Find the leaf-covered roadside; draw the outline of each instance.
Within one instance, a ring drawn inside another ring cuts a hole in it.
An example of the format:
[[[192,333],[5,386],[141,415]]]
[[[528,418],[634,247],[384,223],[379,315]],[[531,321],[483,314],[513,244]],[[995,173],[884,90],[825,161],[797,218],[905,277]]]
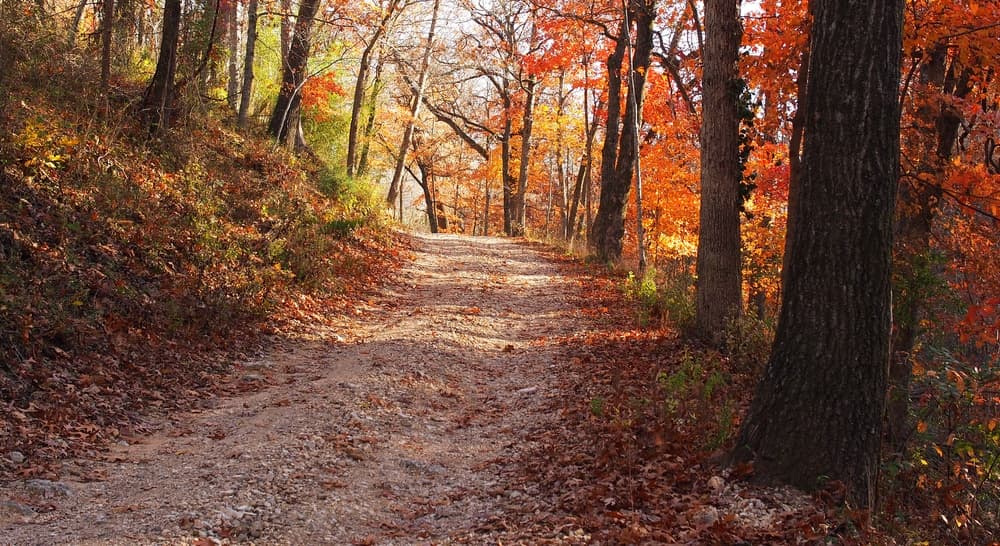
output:
[[[724,469],[717,460],[730,443],[750,400],[758,371],[744,359],[727,357],[692,343],[668,325],[637,327],[634,318],[648,319],[622,293],[620,280],[584,270],[579,266],[580,286],[590,306],[583,310],[598,326],[567,337],[543,341],[564,346],[569,360],[559,364],[562,388],[549,399],[549,411],[560,416],[560,427],[538,427],[527,435],[538,439],[540,447],[526,454],[506,477],[513,488],[540,492],[537,497],[518,509],[521,519],[507,537],[514,541],[532,537],[532,544],[554,528],[562,530],[550,543],[645,544],[792,544],[825,541],[860,544],[885,541],[865,526],[864,515],[844,511],[841,493],[834,487],[811,496],[785,488],[768,488],[744,482],[752,468]]]
[[[219,389],[234,361],[267,346],[262,334],[294,331],[306,316],[312,325],[332,314],[351,312],[352,302],[384,278],[400,258],[399,244],[368,206],[364,197],[317,189],[318,169],[270,148],[266,142],[240,136],[209,118],[192,117],[168,145],[148,142],[129,117],[102,112],[98,104],[71,102],[15,88],[0,120],[0,179],[0,475],[51,476],[59,473],[59,459],[92,452],[109,442],[143,432],[142,413],[192,406]],[[256,388],[252,383],[229,382],[227,389]]]

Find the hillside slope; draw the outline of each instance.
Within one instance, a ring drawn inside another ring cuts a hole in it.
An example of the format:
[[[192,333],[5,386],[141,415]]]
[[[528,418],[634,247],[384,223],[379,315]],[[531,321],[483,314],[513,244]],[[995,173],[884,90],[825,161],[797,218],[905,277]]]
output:
[[[257,335],[294,322],[296,314],[329,312],[349,307],[351,295],[371,287],[397,257],[392,237],[363,189],[343,189],[324,181],[322,166],[273,149],[269,140],[235,133],[228,115],[216,107],[188,111],[173,130],[161,138],[151,138],[138,124],[133,109],[143,87],[119,81],[108,99],[96,92],[98,74],[58,47],[32,52],[4,44],[5,64],[0,89],[0,475],[36,476],[54,473],[52,462],[114,439],[135,424],[141,412],[164,407],[184,407],[228,373],[229,363],[218,351],[253,352],[263,346]]]

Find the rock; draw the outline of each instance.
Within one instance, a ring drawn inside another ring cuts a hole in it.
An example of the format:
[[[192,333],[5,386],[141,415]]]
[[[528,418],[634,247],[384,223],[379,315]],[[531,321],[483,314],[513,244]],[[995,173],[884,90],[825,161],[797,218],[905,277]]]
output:
[[[400,461],[400,465],[404,468],[422,473],[438,475],[444,473],[448,470],[442,465],[425,463],[423,462],[410,459],[404,459]]]
[[[692,518],[692,523],[699,526],[705,527],[709,527],[715,524],[719,519],[719,513],[718,509],[712,506],[706,506],[697,512]]]
[[[4,501],[0,503],[0,517],[7,516],[31,517],[37,514],[35,510],[30,506],[12,501]]]
[[[18,451],[11,451],[8,455],[9,460],[15,464],[22,464],[26,458],[24,454]]]
[[[72,493],[72,489],[64,483],[41,479],[34,479],[25,481],[25,487],[30,493],[46,499],[58,497],[67,497]]]
[[[710,489],[717,493],[721,491],[725,487],[725,482],[723,478],[719,476],[714,476],[708,480],[707,484]]]
[[[515,392],[518,394],[526,395],[527,394],[532,394],[538,391],[538,387],[536,386],[531,386],[533,387],[529,387],[523,388]]]

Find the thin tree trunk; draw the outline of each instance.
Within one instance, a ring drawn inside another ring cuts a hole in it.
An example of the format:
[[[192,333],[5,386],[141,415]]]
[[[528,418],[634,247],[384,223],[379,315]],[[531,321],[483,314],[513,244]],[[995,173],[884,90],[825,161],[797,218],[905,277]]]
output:
[[[503,184],[503,222],[504,234],[508,236],[514,235],[513,198],[514,186],[516,182],[510,174],[511,162],[511,139],[513,131],[512,126],[511,114],[512,106],[509,93],[509,88],[505,88],[503,93],[504,113],[504,120],[501,144],[501,173]]]
[[[293,28],[292,17],[292,0],[280,0],[280,8],[281,12],[280,19],[280,42],[281,54],[282,72],[286,67],[288,61],[291,44]]]
[[[107,93],[109,86],[111,64],[112,42],[112,34],[114,18],[115,0],[103,0],[101,35],[102,48],[101,67],[101,79],[100,83],[102,92]]]
[[[242,88],[240,94],[240,100],[238,116],[238,124],[241,129],[246,129],[248,124],[248,117],[254,77],[254,68],[255,50],[257,38],[258,0],[249,0],[247,11],[247,29],[246,48],[244,60]]]
[[[407,122],[399,149],[393,176],[388,190],[387,201],[391,206],[395,202],[402,176],[402,171],[423,100],[423,94],[429,68],[430,56],[433,49],[437,20],[438,11],[440,0],[435,0],[432,10],[432,16],[426,42],[425,50],[421,60],[420,70],[415,88],[414,87],[410,111],[410,117]]]
[[[417,180],[423,191],[429,228],[431,233],[439,233],[439,223],[436,209],[437,205],[433,194],[432,181],[432,173],[429,165],[422,161],[418,161],[417,163],[421,176]]]
[[[585,150],[581,160],[574,187],[567,224],[567,238],[572,248],[577,234],[581,231],[577,225],[577,217],[581,200],[586,198],[586,192],[590,190],[585,182],[592,172],[592,160],[593,142],[598,125],[590,114],[589,85],[589,79],[585,65],[585,80],[588,84],[584,89],[584,112]]]
[[[739,0],[705,0],[705,36],[702,122],[700,139],[701,159],[701,178],[700,221],[697,260],[696,325],[699,335],[717,345],[722,343],[727,322],[740,313],[742,301],[739,216],[741,171],[739,157],[739,91],[737,62],[741,37]]]
[[[491,178],[488,174],[485,178],[484,199],[483,219],[482,236],[489,236],[489,215],[491,202],[490,182]]]

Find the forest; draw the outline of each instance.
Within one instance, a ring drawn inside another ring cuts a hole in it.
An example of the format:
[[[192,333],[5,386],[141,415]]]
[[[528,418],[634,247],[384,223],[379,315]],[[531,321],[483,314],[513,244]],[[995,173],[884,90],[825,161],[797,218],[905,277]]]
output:
[[[275,386],[273,376],[234,379],[248,362],[293,339],[338,339],[407,304],[383,301],[385,287],[408,286],[406,263],[423,263],[460,270],[479,252],[490,276],[477,290],[515,278],[522,263],[492,247],[454,247],[450,264],[447,244],[520,244],[578,274],[583,313],[596,327],[502,343],[498,359],[555,342],[570,371],[545,381],[571,382],[559,423],[542,435],[552,451],[590,454],[573,477],[524,455],[540,488],[590,481],[589,494],[552,504],[587,534],[558,543],[768,543],[991,544],[1000,541],[1000,108],[1000,2],[968,0],[145,0],[0,0],[0,485],[59,480],[71,458],[92,457],[147,430],[147,415],[177,415],[217,396],[246,396]],[[808,492],[811,507],[765,529],[740,527],[737,516],[705,516],[706,495],[725,489],[712,479]],[[538,542],[547,520],[520,520],[523,534],[461,539],[469,543]],[[16,496],[0,496],[0,528],[39,507]],[[486,304],[461,300],[456,310],[478,320],[493,312]],[[613,499],[624,482],[634,490],[629,510]],[[240,541],[226,525],[201,538]],[[505,288],[516,301],[531,283]],[[497,302],[496,325],[513,312]],[[417,299],[410,316],[433,304]]]

